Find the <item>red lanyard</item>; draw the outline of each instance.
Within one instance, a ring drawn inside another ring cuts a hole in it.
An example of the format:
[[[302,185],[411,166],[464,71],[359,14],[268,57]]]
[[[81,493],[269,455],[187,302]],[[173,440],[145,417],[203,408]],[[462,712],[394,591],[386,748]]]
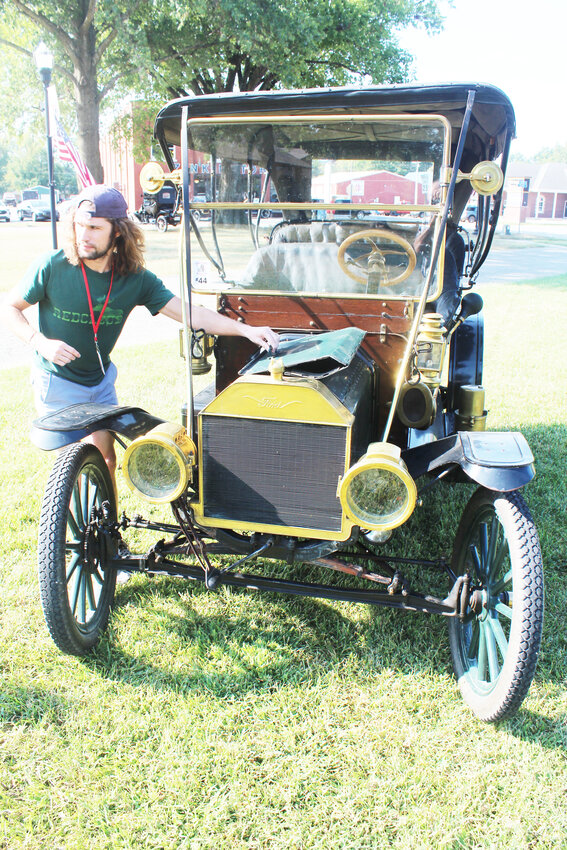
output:
[[[83,262],[81,262],[81,268],[84,280],[88,301],[90,313],[94,336],[95,347],[103,375],[106,373],[103,364],[101,354],[99,349],[97,336],[102,318],[108,304],[112,288],[114,271],[114,264],[112,264],[111,271],[111,280],[106,298],[97,320],[95,322],[94,312],[90,290],[85,268]]]

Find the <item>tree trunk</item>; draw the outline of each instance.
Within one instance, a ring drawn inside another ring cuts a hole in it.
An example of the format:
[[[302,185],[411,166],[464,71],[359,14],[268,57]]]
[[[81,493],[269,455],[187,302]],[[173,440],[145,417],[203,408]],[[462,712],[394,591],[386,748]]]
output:
[[[97,49],[94,21],[97,0],[76,0],[76,14],[70,15],[69,30],[59,24],[57,16],[50,18],[47,8],[51,4],[46,4],[46,11],[38,11],[36,3],[28,4],[22,0],[13,0],[17,11],[42,31],[47,31],[58,42],[59,46],[69,59],[73,68],[71,76],[78,123],[78,146],[80,154],[97,182],[102,182],[104,177],[99,147],[99,108],[102,97],[98,91],[97,67],[105,51],[118,35],[114,26],[105,26],[106,35]],[[30,53],[27,49],[2,39],[0,41],[25,53]]]
[[[77,87],[78,148],[83,158],[97,183],[102,183],[104,179],[103,167],[100,154],[99,115],[99,106],[96,81],[86,80],[83,85]]]
[[[78,134],[78,143],[79,151],[97,183],[102,183],[104,179],[103,167],[100,155],[99,112],[99,97],[97,79],[96,50],[94,27],[91,25],[86,33],[79,38],[80,46],[75,55],[73,72],[75,93],[77,104]]]

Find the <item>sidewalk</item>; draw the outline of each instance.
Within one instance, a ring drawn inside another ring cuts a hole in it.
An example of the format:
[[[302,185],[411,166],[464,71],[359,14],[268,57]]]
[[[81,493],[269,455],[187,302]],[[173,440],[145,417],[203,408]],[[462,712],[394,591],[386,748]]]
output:
[[[507,222],[504,218],[500,220],[497,229],[497,234],[504,237],[507,235],[516,236],[550,236],[567,240],[567,219],[544,219],[540,220],[531,218],[522,223]]]

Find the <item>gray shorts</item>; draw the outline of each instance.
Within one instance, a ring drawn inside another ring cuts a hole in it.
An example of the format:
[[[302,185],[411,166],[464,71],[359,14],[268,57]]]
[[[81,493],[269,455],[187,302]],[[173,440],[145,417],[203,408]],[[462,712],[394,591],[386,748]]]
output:
[[[74,404],[85,403],[118,404],[118,400],[115,387],[117,372],[116,366],[111,362],[100,384],[92,386],[85,386],[65,379],[39,368],[33,368],[32,373],[32,383],[36,408],[40,416],[57,411]]]

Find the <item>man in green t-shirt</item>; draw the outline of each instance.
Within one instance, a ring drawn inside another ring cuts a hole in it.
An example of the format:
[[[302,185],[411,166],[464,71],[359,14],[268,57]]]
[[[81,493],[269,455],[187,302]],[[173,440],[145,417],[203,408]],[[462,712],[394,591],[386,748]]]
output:
[[[4,324],[21,340],[33,346],[35,353],[32,374],[37,409],[42,414],[55,411],[79,402],[118,403],[115,388],[116,370],[110,359],[111,352],[132,309],[143,304],[154,315],[160,313],[182,322],[182,302],[154,274],[145,269],[143,256],[144,242],[140,228],[127,218],[127,203],[118,190],[103,185],[89,186],[79,196],[64,249],[49,253],[31,267],[20,284],[7,297],[0,312]],[[192,305],[192,325],[214,335],[244,336],[264,349],[276,349],[279,336],[268,327],[255,327],[237,322],[199,305]],[[88,438],[102,453],[114,480],[116,461],[112,433],[98,430]],[[33,304],[38,304],[39,330],[35,330],[27,320],[23,312]]]

